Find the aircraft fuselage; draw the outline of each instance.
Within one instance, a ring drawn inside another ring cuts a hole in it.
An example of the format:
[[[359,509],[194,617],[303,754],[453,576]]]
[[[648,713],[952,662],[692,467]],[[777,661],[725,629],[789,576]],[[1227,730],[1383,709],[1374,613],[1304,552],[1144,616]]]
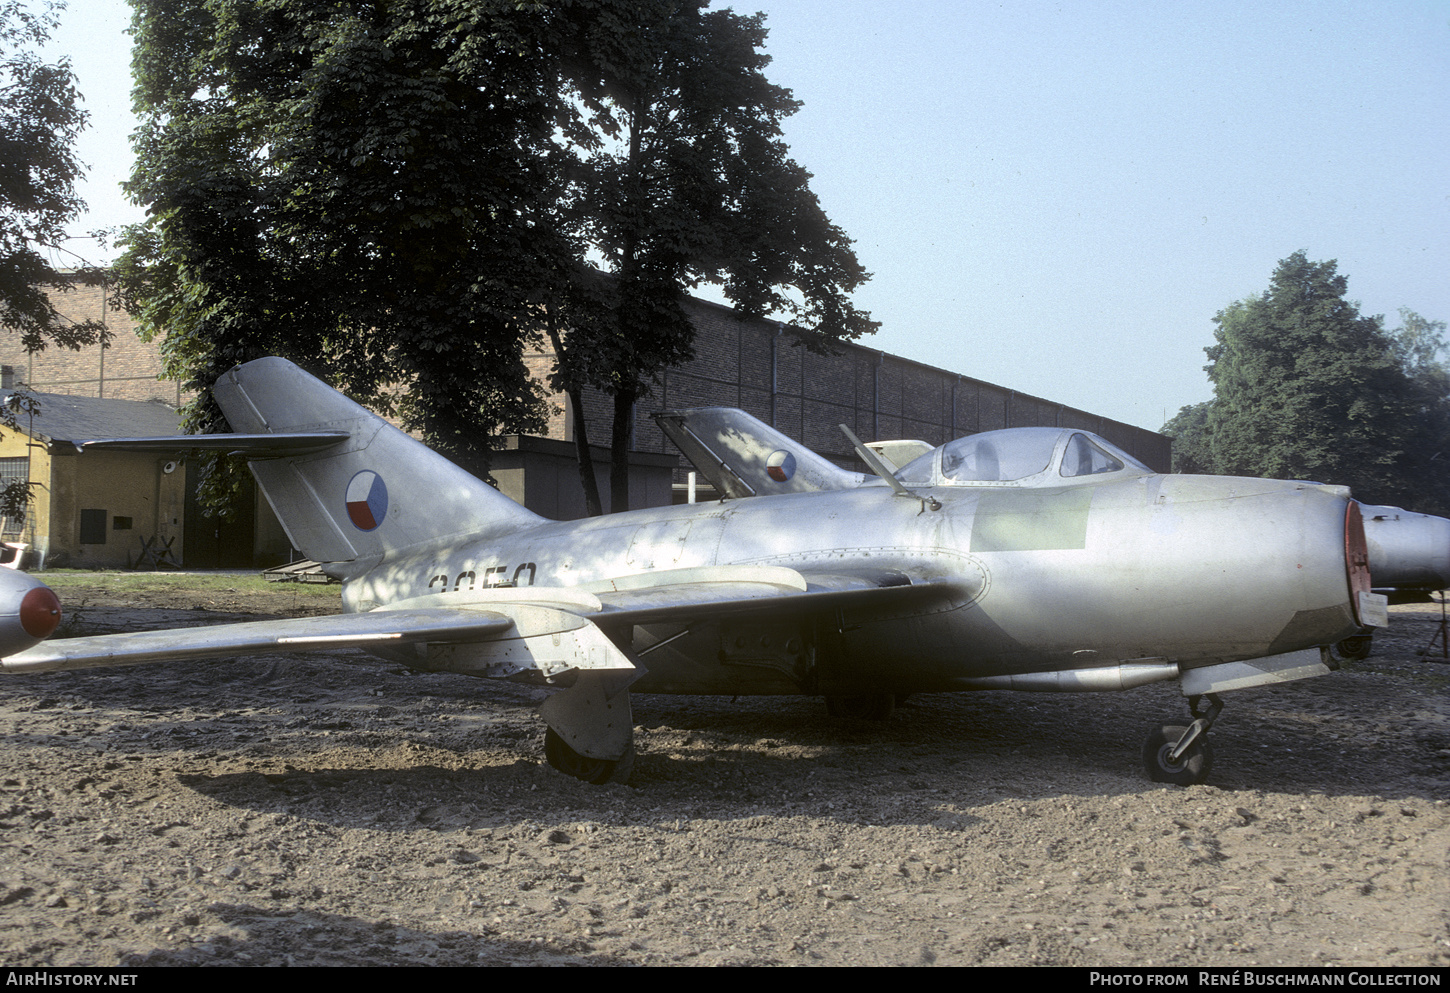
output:
[[[646,673],[632,688],[643,692],[806,693],[898,692],[988,688],[990,677],[1159,663],[1188,668],[1330,644],[1359,630],[1345,566],[1346,494],[1341,488],[1261,479],[1151,474],[1053,487],[936,486],[902,498],[883,485],[644,510],[572,522],[546,522],[487,540],[420,551],[349,579],[343,596],[350,611],[433,594],[463,603],[471,591],[501,586],[572,587],[652,571],[727,565],[777,565],[812,574],[868,575],[878,584],[941,583],[944,595],[928,603],[735,622],[723,619],[693,626],[650,625],[610,633],[627,651],[640,652]]]

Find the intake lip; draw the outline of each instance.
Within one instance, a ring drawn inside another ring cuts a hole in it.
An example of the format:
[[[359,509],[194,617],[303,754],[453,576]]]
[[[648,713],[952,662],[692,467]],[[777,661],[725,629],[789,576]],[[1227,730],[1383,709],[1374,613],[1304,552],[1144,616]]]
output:
[[[1360,507],[1356,501],[1349,500],[1345,515],[1345,557],[1350,599],[1356,621],[1363,625],[1363,620],[1360,616],[1360,593],[1370,593],[1372,586],[1369,565],[1368,547]]]
[[[61,604],[52,590],[44,586],[37,586],[26,593],[22,599],[19,610],[19,620],[26,633],[37,639],[44,639],[50,636],[59,625],[62,615]]]

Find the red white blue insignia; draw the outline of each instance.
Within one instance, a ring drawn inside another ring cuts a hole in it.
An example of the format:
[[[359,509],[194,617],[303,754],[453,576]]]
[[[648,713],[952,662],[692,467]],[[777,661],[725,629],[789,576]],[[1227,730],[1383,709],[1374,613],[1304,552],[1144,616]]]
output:
[[[370,470],[363,470],[356,473],[347,486],[345,499],[349,519],[357,529],[365,532],[375,530],[384,520],[388,507],[388,493],[384,481],[377,473]]]
[[[796,460],[793,454],[784,450],[777,450],[768,457],[766,463],[767,472],[771,479],[777,482],[787,482],[792,478],[796,469]]]

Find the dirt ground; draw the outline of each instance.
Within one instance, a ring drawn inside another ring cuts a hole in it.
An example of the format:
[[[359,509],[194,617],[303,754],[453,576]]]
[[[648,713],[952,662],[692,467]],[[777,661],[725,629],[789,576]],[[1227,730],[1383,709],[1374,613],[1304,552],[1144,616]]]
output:
[[[1103,695],[960,694],[911,697],[886,724],[829,720],[819,700],[635,696],[639,757],[631,786],[588,787],[545,766],[536,690],[457,676],[415,674],[355,651],[0,678],[0,960],[5,965],[925,964],[929,965],[1450,965],[1450,666],[1416,657],[1435,632],[1438,606],[1392,607],[1393,626],[1371,658],[1326,678],[1232,695],[1212,735],[1216,765],[1207,785],[1181,789],[1149,784],[1140,768],[1140,744],[1152,726],[1187,713],[1173,684]],[[278,592],[123,592],[112,585],[59,591],[82,630],[118,630],[336,609],[332,602]]]

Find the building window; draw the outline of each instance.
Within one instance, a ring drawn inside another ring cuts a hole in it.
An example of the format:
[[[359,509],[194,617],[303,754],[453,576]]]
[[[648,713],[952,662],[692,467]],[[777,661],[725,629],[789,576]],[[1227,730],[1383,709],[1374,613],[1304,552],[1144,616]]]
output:
[[[117,516],[112,518],[112,527],[113,531],[131,530],[133,526],[133,519],[130,517]]]
[[[81,509],[80,514],[80,544],[106,544],[106,527],[107,511],[103,509]]]
[[[29,471],[29,458],[25,456],[0,458],[0,489],[15,483],[23,484],[27,482]],[[17,519],[5,519],[3,531],[5,535],[15,535],[24,531],[30,521],[30,509],[28,505],[25,514]]]

